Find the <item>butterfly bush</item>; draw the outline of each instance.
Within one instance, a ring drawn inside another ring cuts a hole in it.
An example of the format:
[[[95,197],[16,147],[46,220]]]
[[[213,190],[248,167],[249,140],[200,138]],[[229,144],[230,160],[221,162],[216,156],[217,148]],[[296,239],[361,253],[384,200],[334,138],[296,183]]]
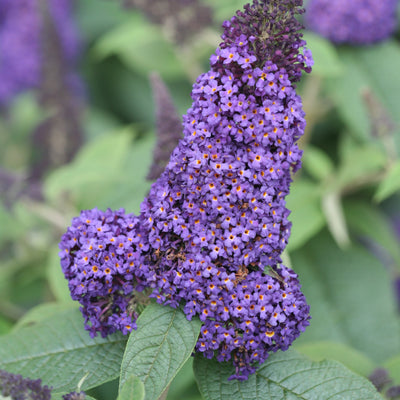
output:
[[[396,12],[398,0],[354,0],[350,1],[344,0],[310,0],[307,7],[306,19],[307,25],[310,29],[314,31],[336,43],[345,43],[357,45],[362,44],[367,44],[383,40],[393,34],[397,23]]]
[[[192,89],[192,106],[183,118],[183,137],[173,152],[167,166],[142,203],[140,216],[136,217],[109,210],[104,214],[97,210],[85,211],[75,219],[60,243],[63,269],[73,297],[81,302],[87,328],[94,335],[97,331],[104,335],[118,329],[126,332],[134,328],[135,315],[128,296],[134,288],[137,293],[148,287],[158,303],[175,307],[181,305],[188,319],[197,317],[204,323],[195,349],[206,357],[231,362],[237,371],[230,378],[245,379],[274,351],[287,349],[309,323],[309,307],[301,290],[297,275],[289,268],[281,264],[281,255],[288,242],[291,225],[285,199],[289,191],[292,173],[300,168],[302,153],[296,143],[305,129],[304,111],[295,86],[303,71],[309,72],[312,64],[311,53],[306,49],[295,14],[303,12],[301,0],[273,1],[255,1],[224,24],[223,40],[210,61],[210,70],[199,77]]]
[[[45,12],[49,12],[59,34],[63,53],[67,62],[72,62],[76,59],[79,47],[76,30],[72,19],[71,0],[50,0],[43,2],[36,0],[1,0],[0,5],[0,79],[2,83],[0,87],[0,106],[5,104],[21,91],[37,87],[41,79],[42,63],[42,31]]]

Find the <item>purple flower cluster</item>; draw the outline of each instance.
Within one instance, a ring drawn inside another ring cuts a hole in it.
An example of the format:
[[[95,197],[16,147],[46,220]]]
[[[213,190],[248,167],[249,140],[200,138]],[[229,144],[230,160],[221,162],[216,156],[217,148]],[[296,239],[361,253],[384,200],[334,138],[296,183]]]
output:
[[[51,389],[47,386],[42,386],[40,379],[36,380],[32,380],[27,378],[24,378],[20,375],[9,373],[3,370],[0,370],[0,398],[27,400],[31,399],[34,400],[51,400]]]
[[[291,225],[285,200],[292,179],[290,175],[300,167],[302,153],[296,143],[304,131],[305,123],[301,100],[296,93],[293,82],[297,81],[302,70],[308,71],[312,64],[311,54],[306,50],[299,52],[304,45],[295,16],[302,1],[255,1],[225,25],[223,41],[211,59],[211,69],[199,77],[192,90],[192,106],[184,117],[184,136],[176,147],[164,172],[152,186],[147,198],[142,203],[140,217],[126,216],[120,210],[117,220],[109,209],[107,218],[97,210],[85,212],[75,220],[62,241],[64,273],[69,280],[72,296],[82,302],[84,314],[90,309],[91,334],[99,331],[104,335],[123,326],[118,319],[128,306],[117,304],[117,324],[112,315],[117,295],[126,303],[129,292],[125,288],[141,290],[146,286],[154,290],[151,294],[159,303],[175,307],[182,305],[187,318],[199,317],[204,324],[195,349],[206,357],[232,361],[237,371],[231,378],[246,379],[273,351],[286,349],[309,323],[309,309],[295,273],[281,264],[280,255],[287,245]],[[132,260],[132,268],[126,273],[114,268],[118,277],[106,285],[103,268],[113,269],[104,256],[111,252],[123,266]],[[117,240],[122,235],[123,249],[120,254],[108,237]],[[104,225],[113,233],[98,233],[96,226]],[[91,271],[93,264],[98,269],[100,281]],[[96,248],[100,243],[105,253],[98,252]],[[263,38],[268,38],[269,47],[262,44]],[[98,320],[104,316],[110,319],[104,323]],[[273,47],[277,41],[283,52]]]
[[[137,234],[138,228],[138,218],[132,215],[125,215],[123,210],[115,211],[108,210],[104,212],[96,209],[86,211],[82,211],[79,217],[74,218],[71,225],[63,236],[60,245],[61,266],[69,285],[72,299],[79,301],[82,306],[81,310],[85,318],[85,325],[93,338],[99,331],[103,337],[118,330],[125,334],[136,328],[135,322],[137,317],[136,307],[138,302],[134,291],[141,291],[145,288],[137,278],[137,263],[140,238]]]
[[[42,2],[35,0],[9,0],[1,1],[0,10],[0,79],[2,83],[0,87],[0,105],[5,104],[20,91],[35,87],[39,84],[42,66],[42,33],[43,17],[40,6]],[[76,58],[78,47],[78,42],[75,28],[71,16],[71,2],[67,0],[48,0],[49,11],[53,19],[62,44],[62,49],[66,59],[70,61]]]
[[[310,0],[307,7],[306,20],[308,28],[327,38],[336,43],[345,43],[357,45],[363,44],[367,44],[383,40],[390,36],[395,30],[397,23],[396,13],[398,0],[354,0],[350,1],[344,0]]]

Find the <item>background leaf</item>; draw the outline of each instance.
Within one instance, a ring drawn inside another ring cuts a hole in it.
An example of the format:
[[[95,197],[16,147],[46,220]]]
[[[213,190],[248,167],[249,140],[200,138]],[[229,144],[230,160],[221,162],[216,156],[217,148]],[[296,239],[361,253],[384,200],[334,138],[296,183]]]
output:
[[[71,163],[56,170],[48,177],[45,183],[45,193],[47,198],[53,202],[67,195],[72,198],[76,205],[80,209],[86,209],[91,208],[113,188],[117,182],[122,182],[124,177],[121,173],[128,154],[132,137],[132,132],[126,130],[118,134],[104,135],[89,143],[83,147],[75,158]]]
[[[397,161],[391,168],[388,172],[386,177],[380,183],[378,187],[377,191],[374,198],[378,201],[384,200],[396,192],[400,190],[400,161]]]
[[[145,400],[155,400],[163,393],[179,370],[190,356],[195,345],[200,331],[201,323],[197,320],[188,321],[181,309],[174,309],[156,304],[150,304],[143,312],[137,320],[138,329],[131,333],[126,349],[121,367],[120,388],[124,385],[126,380],[132,375],[139,377],[144,384],[146,393]]]
[[[287,249],[288,251],[292,251],[300,247],[323,228],[325,224],[325,219],[321,209],[321,191],[318,185],[306,179],[302,179],[292,182],[290,194],[286,197],[287,207],[291,212],[289,219],[292,223],[292,228],[291,235]]]
[[[185,74],[181,64],[172,44],[166,40],[158,26],[150,23],[141,15],[137,13],[132,13],[128,21],[105,34],[97,43],[94,49],[94,54],[99,58],[103,58],[115,54],[129,67],[133,69],[146,74],[150,71],[155,70],[159,72],[163,77],[179,77]]]
[[[345,71],[339,57],[336,47],[328,40],[312,32],[304,32],[304,38],[307,43],[307,48],[311,49],[314,61],[314,65],[312,69],[312,73],[323,77],[331,77],[340,75]]]
[[[43,383],[53,387],[54,392],[69,392],[74,390],[82,377],[89,373],[82,385],[82,390],[97,386],[118,377],[124,349],[127,339],[121,334],[115,334],[103,339],[99,337],[92,339],[84,328],[82,316],[78,309],[60,311],[57,316],[43,321],[39,324],[19,329],[12,333],[0,337],[0,368],[5,370],[35,379],[41,378]]]
[[[16,330],[34,325],[39,324],[44,321],[49,320],[61,314],[66,312],[70,312],[78,309],[78,303],[71,300],[71,302],[65,303],[66,302],[56,303],[43,303],[35,307],[30,310],[21,318],[18,321],[14,326],[13,329]]]
[[[201,356],[196,356],[194,366],[195,374],[201,392],[205,400],[263,400],[267,399],[314,400],[328,399],[333,400],[351,399],[356,400],[378,400],[382,398],[369,381],[355,374],[338,362],[330,361],[315,362],[290,350],[285,352],[279,352],[270,356],[268,360],[246,381],[241,382],[236,380],[228,381],[228,377],[234,373],[234,368],[226,363],[219,363],[215,360],[209,360]]]
[[[302,288],[311,307],[311,324],[295,343],[302,343],[323,340],[329,340],[343,343],[363,353],[375,363],[380,363],[393,354],[400,352],[400,323],[389,275],[380,262],[365,250],[357,246],[353,246],[343,251],[338,248],[327,233],[322,232],[302,249],[291,254],[292,263],[295,270],[299,275]]]
[[[400,116],[398,109],[398,94],[400,90],[400,82],[397,78],[400,67],[400,47],[393,41],[388,40],[373,46],[359,47],[343,46],[338,49],[340,59],[345,69],[344,73],[338,78],[326,80],[326,88],[332,96],[343,119],[357,137],[365,141],[371,141],[368,111],[362,99],[363,90],[370,89],[388,111],[394,122],[400,123]],[[395,135],[398,149],[400,144],[399,135]],[[382,62],[382,60],[390,60],[390,62]]]
[[[350,228],[358,237],[367,238],[370,240],[369,246],[373,249],[379,246],[378,253],[380,257],[385,258],[385,254],[380,254],[383,252],[389,253],[391,258],[390,262],[394,262],[400,269],[400,252],[399,239],[390,220],[388,218],[381,210],[365,201],[362,201],[358,199],[349,199],[344,202],[344,208],[345,216]]]
[[[339,361],[352,371],[360,375],[367,377],[373,370],[375,366],[371,360],[362,353],[342,343],[327,341],[318,341],[311,343],[298,345],[295,341],[294,346],[295,350],[300,353],[305,355],[314,361],[333,360]]]
[[[71,298],[70,292],[68,286],[68,282],[65,278],[60,265],[60,257],[58,256],[59,250],[58,246],[53,246],[49,254],[47,269],[46,273],[47,273],[48,282],[54,296],[57,301],[69,303],[74,302]]]
[[[125,382],[122,387],[118,396],[117,400],[145,400],[145,389],[144,385],[141,380],[137,376],[131,375]]]

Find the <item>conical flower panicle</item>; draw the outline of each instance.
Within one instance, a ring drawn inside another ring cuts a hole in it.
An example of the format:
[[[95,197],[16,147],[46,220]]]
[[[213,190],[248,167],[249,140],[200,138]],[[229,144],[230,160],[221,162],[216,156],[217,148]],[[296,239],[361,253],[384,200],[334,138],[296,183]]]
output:
[[[142,204],[139,218],[108,210],[105,214],[97,210],[84,212],[74,221],[61,242],[62,265],[73,297],[81,302],[88,328],[93,336],[99,331],[103,336],[118,329],[126,333],[126,318],[130,318],[128,326],[134,328],[135,315],[130,300],[132,290],[141,291],[145,286],[154,290],[151,294],[159,303],[176,307],[182,303],[187,318],[199,317],[204,324],[195,349],[206,357],[231,362],[237,369],[231,379],[246,379],[274,350],[285,350],[310,322],[309,309],[295,273],[281,264],[280,256],[287,244],[290,233],[289,211],[286,207],[285,197],[289,192],[291,176],[301,165],[301,152],[296,143],[304,131],[305,123],[301,101],[293,86],[302,68],[307,70],[312,62],[310,54],[300,56],[297,30],[289,24],[289,33],[293,31],[294,39],[285,38],[292,46],[281,48],[286,60],[279,58],[279,65],[269,59],[278,54],[274,47],[252,46],[260,37],[253,38],[253,30],[247,31],[233,21],[238,37],[234,37],[235,28],[225,33],[225,40],[211,58],[211,69],[199,77],[192,90],[193,104],[183,119],[184,136],[175,149],[165,170],[154,184]],[[276,1],[255,1],[241,15],[251,28],[261,24],[260,15],[253,11],[262,8],[265,23],[268,9],[277,21],[289,21],[300,2],[284,1],[281,8]],[[266,41],[266,32],[276,32],[267,27],[262,32]]]
[[[350,1],[334,0],[310,0],[307,6],[306,21],[307,27],[335,43],[345,43],[355,45],[369,44],[383,40],[393,34],[397,25],[397,18],[396,13],[398,4],[397,0],[354,0]]]
[[[296,80],[297,66],[288,71],[268,60],[257,59],[252,47],[253,37],[246,37],[240,29],[238,40],[225,41],[211,58],[211,70],[199,77],[192,91],[193,104],[184,117],[184,137],[173,153],[164,173],[154,184],[142,205],[140,217],[144,247],[149,249],[145,257],[145,266],[157,276],[152,286],[158,289],[152,295],[158,302],[175,307],[183,301],[188,319],[197,314],[204,323],[202,334],[195,348],[209,358],[215,356],[220,360],[232,360],[237,370],[234,378],[243,379],[268,357],[268,352],[286,348],[308,324],[309,310],[294,274],[283,266],[279,267],[280,255],[286,246],[290,233],[289,211],[286,207],[285,197],[289,192],[291,174],[300,167],[301,152],[295,143],[304,132],[305,123],[301,100],[294,90],[291,79]],[[292,307],[282,303],[281,291],[289,291]],[[271,298],[265,295],[269,286],[278,288]],[[249,13],[247,24],[253,28],[251,17],[259,19],[259,14]],[[298,59],[289,56],[288,65],[298,65]],[[263,272],[266,265],[271,266],[272,276]],[[281,318],[279,327],[275,330],[269,328],[276,326],[274,318]],[[237,290],[243,290],[243,297],[236,302]],[[293,279],[286,281],[281,277],[293,274]],[[265,2],[266,8],[275,2]],[[259,2],[255,1],[253,7],[260,6]],[[257,300],[260,290],[263,298]]]

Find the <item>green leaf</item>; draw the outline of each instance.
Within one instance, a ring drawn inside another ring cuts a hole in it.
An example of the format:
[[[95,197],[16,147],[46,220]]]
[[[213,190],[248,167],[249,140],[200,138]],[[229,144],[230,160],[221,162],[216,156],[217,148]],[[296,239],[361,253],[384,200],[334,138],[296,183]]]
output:
[[[376,207],[364,201],[358,200],[346,200],[344,203],[344,208],[345,216],[350,228],[355,234],[365,236],[372,240],[377,244],[381,246],[382,250],[387,251],[400,269],[400,250],[399,241],[393,226],[386,215]]]
[[[140,213],[140,205],[150,188],[152,182],[146,181],[146,176],[150,168],[154,144],[154,135],[146,135],[143,139],[137,140],[130,149],[121,174],[125,178],[116,184],[114,190],[109,192],[108,195],[97,201],[97,207],[104,209],[108,207],[114,209],[125,208],[128,212]],[[134,173],[126,173],[126,171],[134,171]]]
[[[393,379],[395,385],[400,385],[400,355],[396,355],[395,357],[392,357],[383,363],[385,364],[381,365],[388,370],[390,378]]]
[[[200,331],[201,323],[197,320],[188,321],[181,309],[174,309],[156,304],[150,304],[143,312],[137,320],[138,329],[131,333],[126,349],[121,367],[120,388],[124,385],[129,376],[134,375],[140,378],[144,384],[146,393],[145,400],[156,400],[164,391],[186,361],[190,356],[195,345]]]
[[[82,390],[94,387],[118,377],[124,349],[127,339],[121,334],[110,335],[105,339],[97,337],[90,338],[89,333],[84,329],[83,318],[78,309],[61,311],[56,316],[29,327],[24,327],[6,335],[0,337],[0,368],[5,370],[35,379],[42,379],[43,384],[51,386],[55,392],[69,392],[75,390],[82,377],[88,374],[82,385]]]
[[[292,228],[291,235],[287,249],[288,251],[292,251],[300,247],[323,228],[325,224],[325,219],[321,209],[321,191],[319,186],[305,179],[301,179],[293,182],[290,193],[287,197],[287,208],[292,211],[288,219],[293,223]]]
[[[129,67],[142,73],[148,74],[148,71],[156,70],[165,78],[181,78],[185,74],[180,61],[176,53],[172,44],[166,40],[159,27],[148,22],[144,17],[139,14],[132,14],[127,22],[123,24],[119,24],[116,28],[106,33],[103,37],[98,40],[94,50],[95,57],[102,59],[111,55],[116,54]]]
[[[311,308],[312,323],[301,336],[296,340],[297,344],[325,340],[329,340],[343,343],[363,353],[375,363],[379,363],[385,360],[394,353],[400,353],[400,321],[396,308],[391,279],[386,269],[372,255],[362,248],[354,245],[343,251],[337,247],[327,232],[322,232],[300,250],[292,253],[291,258],[295,269],[299,276],[303,291]]]
[[[377,191],[375,195],[375,200],[380,202],[392,195],[396,192],[400,190],[400,160],[391,167],[383,181],[379,185]]]
[[[360,145],[358,144],[353,146],[350,152],[346,148],[346,152],[342,154],[342,159],[338,171],[337,176],[332,183],[333,190],[338,190],[355,187],[366,184],[369,182],[374,183],[374,178],[376,174],[382,172],[386,166],[387,160],[385,153],[378,147],[374,145]]]
[[[350,240],[349,236],[346,222],[343,211],[342,203],[342,199],[339,193],[335,192],[327,192],[322,199],[322,208],[327,222],[327,226],[331,234],[340,248],[347,248],[350,244]]]
[[[2,335],[8,333],[12,328],[12,323],[4,317],[0,316],[0,335]]]
[[[120,390],[117,400],[145,400],[145,389],[144,385],[140,379],[132,374],[125,382]]]
[[[324,77],[330,77],[342,75],[344,71],[343,66],[341,62],[336,48],[329,40],[325,39],[318,35],[311,32],[304,32],[304,38],[307,43],[307,47],[311,50],[314,61],[314,65],[312,69],[312,73]]]
[[[74,302],[71,298],[70,293],[68,286],[68,282],[65,278],[60,265],[60,259],[58,255],[59,251],[58,247],[53,247],[49,253],[47,271],[46,270],[48,282],[53,294],[57,301],[69,303]]]
[[[398,111],[398,94],[400,90],[400,82],[398,78],[398,72],[400,68],[400,46],[394,41],[389,40],[373,46],[345,47],[339,47],[339,57],[345,69],[344,73],[339,78],[326,80],[328,93],[332,95],[339,112],[352,132],[365,141],[371,141],[369,114],[361,93],[366,89],[370,89],[386,109],[394,122],[400,123],[400,115]]]
[[[209,360],[200,355],[195,358],[194,369],[196,378],[201,392],[205,400],[264,400],[268,399],[313,400],[329,399],[334,400],[350,399],[355,400],[383,400],[368,380],[355,374],[336,361],[330,361],[314,362],[292,351],[274,353],[247,381],[240,382],[236,380],[228,381],[228,377],[234,373],[234,369],[228,363],[220,363],[215,360]]]
[[[306,150],[303,156],[303,166],[312,177],[320,181],[323,181],[330,177],[334,171],[334,167],[333,163],[327,154],[322,150],[312,145],[308,145]]]
[[[35,307],[30,310],[20,318],[13,328],[14,331],[34,325],[41,323],[43,321],[49,320],[54,317],[55,317],[61,313],[70,312],[78,308],[78,303],[71,300],[71,302],[67,303],[54,303],[56,302],[48,303],[42,303]]]
[[[311,343],[298,345],[294,343],[295,350],[300,353],[305,355],[314,361],[322,361],[325,359],[338,361],[357,374],[367,377],[373,370],[375,366],[373,362],[370,359],[360,352],[344,344],[330,341],[318,341]]]
[[[127,179],[124,169],[125,161],[129,153],[132,132],[127,129],[117,134],[111,134],[102,136],[84,146],[73,161],[73,162],[58,169],[51,174],[46,180],[44,188],[46,197],[53,202],[65,196],[66,192],[75,203],[78,209],[85,209],[92,208],[98,205],[99,201],[107,195],[118,183],[125,182]]]

